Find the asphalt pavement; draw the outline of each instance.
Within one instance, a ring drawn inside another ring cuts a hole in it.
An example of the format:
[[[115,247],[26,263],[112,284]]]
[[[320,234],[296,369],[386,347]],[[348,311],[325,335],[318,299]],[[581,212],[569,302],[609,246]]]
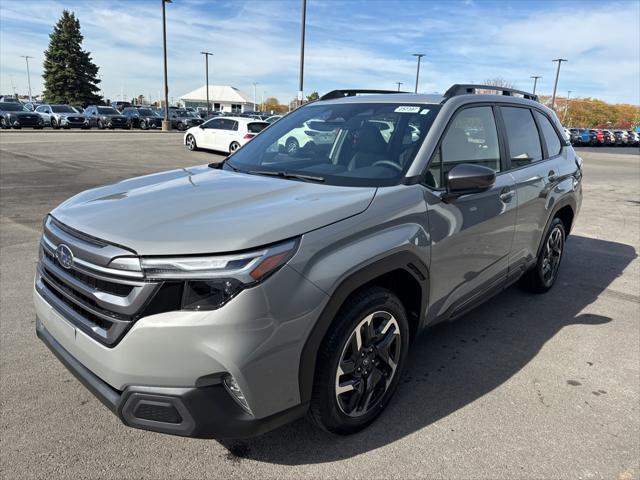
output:
[[[255,439],[239,441],[194,440],[126,428],[64,368],[35,336],[31,291],[42,219],[57,203],[84,189],[137,175],[220,160],[223,156],[205,152],[188,152],[181,143],[181,134],[154,132],[2,131],[0,137],[0,478],[279,478],[445,478],[449,479],[580,478],[632,479],[640,477],[640,237],[640,154],[637,148],[578,149],[584,160],[584,203],[568,243],[558,282],[552,291],[542,296],[528,295],[515,286],[455,322],[434,328],[415,342],[402,383],[387,411],[368,430],[350,437],[332,436],[301,420]]]

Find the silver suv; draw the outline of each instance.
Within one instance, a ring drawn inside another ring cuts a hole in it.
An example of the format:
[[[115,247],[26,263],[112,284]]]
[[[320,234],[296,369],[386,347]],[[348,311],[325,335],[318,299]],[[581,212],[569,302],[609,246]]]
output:
[[[495,87],[456,84],[442,96],[369,91],[334,91],[275,122],[223,162],[139,177],[81,193],[56,207],[45,220],[34,290],[38,336],[82,383],[128,426],[186,436],[224,438],[256,435],[306,415],[323,429],[340,434],[354,433],[371,423],[390,401],[405,366],[411,341],[424,329],[459,316],[518,280],[533,292],[546,292],[555,282],[568,234],[581,205],[581,160],[564,137],[556,115],[528,93],[498,88],[499,95],[480,93]],[[287,139],[306,124],[310,139],[296,150],[286,149]]]

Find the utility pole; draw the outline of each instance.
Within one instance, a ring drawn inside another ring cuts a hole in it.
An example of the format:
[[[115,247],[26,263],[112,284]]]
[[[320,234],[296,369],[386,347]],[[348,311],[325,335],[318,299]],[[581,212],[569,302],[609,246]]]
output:
[[[264,112],[264,99],[266,91],[263,90],[262,92],[261,105],[260,111],[263,112]]]
[[[162,123],[162,130],[167,131],[171,130],[171,123],[169,119],[168,86],[167,63],[166,31],[166,24],[165,3],[172,3],[172,0],[161,0],[162,6],[162,16],[163,38],[163,46],[164,68],[164,119]]]
[[[559,59],[554,59],[553,62],[558,62],[557,70],[555,80],[552,98],[552,104],[551,109],[555,111],[555,102],[557,86],[558,82],[561,63],[564,62],[568,61],[567,59],[557,58]]]
[[[28,81],[28,83],[29,101],[32,102],[32,94],[31,89],[30,80],[29,61],[28,63],[29,58],[33,58],[33,57],[26,55],[20,57],[25,58]]]
[[[253,110],[255,113],[256,109],[256,89],[257,83],[255,82],[253,82]]]
[[[401,84],[402,86],[403,82],[396,82],[397,86],[397,91],[400,92]]]
[[[535,75],[530,77],[530,78],[534,79],[533,92],[531,92],[535,95],[537,83],[537,80],[542,78],[544,77],[540,76]]]
[[[425,54],[413,54],[414,57],[415,55],[418,59],[416,77],[415,89],[414,92],[417,93],[418,91],[418,87],[420,68],[421,58],[425,56]]]
[[[304,67],[304,60],[305,38],[306,11],[306,0],[302,0],[301,27],[300,57],[299,74],[298,106],[302,105],[303,97],[303,89]]]
[[[209,117],[210,113],[209,89],[209,76],[208,61],[208,57],[213,55],[212,53],[204,51],[199,52],[205,56],[206,86],[206,92],[207,114],[207,118]]]

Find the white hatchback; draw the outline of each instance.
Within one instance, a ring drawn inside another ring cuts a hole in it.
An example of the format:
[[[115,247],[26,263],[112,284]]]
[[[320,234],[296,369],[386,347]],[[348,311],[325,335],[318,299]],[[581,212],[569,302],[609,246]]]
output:
[[[184,144],[190,150],[207,149],[232,153],[245,144],[270,124],[266,122],[244,117],[215,117],[207,121],[200,125],[189,128],[185,133],[184,138]]]

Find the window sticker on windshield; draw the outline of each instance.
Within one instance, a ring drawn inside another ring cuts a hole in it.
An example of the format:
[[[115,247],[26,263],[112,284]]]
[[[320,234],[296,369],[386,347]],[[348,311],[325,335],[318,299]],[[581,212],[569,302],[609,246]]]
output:
[[[420,115],[424,115],[428,113],[429,111],[429,109],[425,108],[426,109],[422,109],[420,112]]]
[[[399,106],[393,111],[396,113],[417,113],[421,110],[419,106]]]

